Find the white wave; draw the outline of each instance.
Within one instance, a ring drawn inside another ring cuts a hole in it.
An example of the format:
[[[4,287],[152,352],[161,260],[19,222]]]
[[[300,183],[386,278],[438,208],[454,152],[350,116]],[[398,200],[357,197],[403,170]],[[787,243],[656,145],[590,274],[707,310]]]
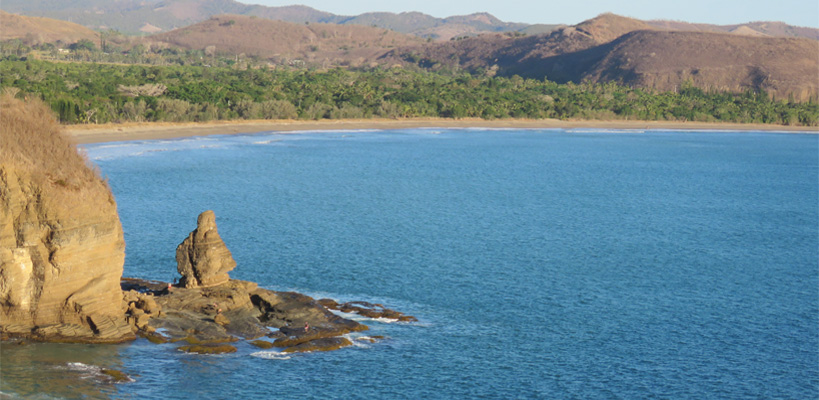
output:
[[[261,351],[255,352],[250,354],[250,356],[258,358],[276,360],[286,360],[291,359],[292,355],[288,353],[273,351]]]
[[[154,140],[123,142],[114,144],[93,145],[86,145],[82,147],[91,160],[109,160],[130,157],[137,157],[146,155],[151,153],[188,150],[195,149],[216,149],[223,148],[226,142],[218,137],[204,137],[199,137],[165,140]]]
[[[283,139],[271,139],[269,140],[255,141],[251,144],[261,145],[277,143],[282,142]]]
[[[341,336],[347,339],[351,342],[353,347],[360,348],[371,348],[370,344],[376,342],[373,338],[356,333],[349,333]]]
[[[81,362],[69,362],[64,367],[69,370],[80,373],[80,379],[91,379],[100,381],[111,382],[112,377],[104,373],[104,368],[98,366],[86,364]],[[127,382],[134,382],[134,379],[127,375]]]
[[[644,133],[647,131],[643,129],[604,129],[582,128],[575,128],[566,130],[567,133],[599,133],[617,134],[632,133]]]
[[[344,312],[337,310],[328,310],[331,312],[340,317],[358,322],[369,321],[389,324],[401,322],[397,319],[385,318],[381,317],[375,318],[364,316],[357,313],[352,313]]]
[[[66,364],[67,369],[74,371],[89,372],[100,372],[102,368],[92,365],[90,365],[79,362],[70,362]]]

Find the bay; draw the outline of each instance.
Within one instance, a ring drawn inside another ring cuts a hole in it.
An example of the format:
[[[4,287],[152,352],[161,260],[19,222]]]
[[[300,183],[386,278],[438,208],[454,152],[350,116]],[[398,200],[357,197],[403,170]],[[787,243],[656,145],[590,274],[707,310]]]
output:
[[[125,276],[171,281],[175,276],[175,248],[194,227],[200,211],[215,210],[219,231],[239,265],[230,275],[274,290],[294,290],[316,297],[377,302],[418,317],[419,323],[403,324],[367,321],[373,335],[387,336],[378,343],[330,352],[287,356],[241,344],[233,355],[201,356],[177,353],[172,345],[155,345],[143,340],[115,347],[36,344],[2,349],[0,392],[26,398],[549,398],[814,398],[819,397],[819,141],[815,135],[744,132],[438,129],[384,131],[347,131],[215,136],[170,140],[94,144],[84,147],[90,159],[100,167],[114,191],[127,240]],[[135,382],[111,385],[96,377],[94,367],[119,368],[133,377]]]

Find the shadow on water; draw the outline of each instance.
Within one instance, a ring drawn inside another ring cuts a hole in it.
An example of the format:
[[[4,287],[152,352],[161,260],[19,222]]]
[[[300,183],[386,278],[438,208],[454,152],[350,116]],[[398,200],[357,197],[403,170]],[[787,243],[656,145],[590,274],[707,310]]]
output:
[[[98,345],[19,342],[2,342],[0,346],[0,398],[48,399],[57,398],[70,398],[99,399],[108,398],[117,393],[117,385],[111,377],[103,372],[104,369],[122,370],[122,362],[119,354],[124,345]]]

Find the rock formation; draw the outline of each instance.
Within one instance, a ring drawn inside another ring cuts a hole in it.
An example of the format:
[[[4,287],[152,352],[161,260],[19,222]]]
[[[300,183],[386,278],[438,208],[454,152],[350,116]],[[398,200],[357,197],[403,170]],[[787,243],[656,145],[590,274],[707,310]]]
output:
[[[341,336],[353,332],[368,330],[367,326],[334,314],[310,297],[295,292],[277,292],[260,288],[253,282],[230,280],[224,284],[207,288],[193,288],[173,287],[170,291],[165,283],[128,278],[123,280],[123,288],[127,290],[126,297],[130,296],[133,310],[129,315],[135,322],[141,335],[156,343],[173,342],[186,342],[192,345],[212,345],[237,341],[241,338],[249,340],[265,337],[272,341],[264,341],[267,346],[280,348],[286,352],[317,351],[332,350],[351,345],[351,341]],[[149,317],[139,307],[139,298],[154,300],[156,312]],[[207,352],[214,349],[189,348],[182,346],[180,351]]]
[[[0,101],[0,184],[0,331],[3,337],[16,336],[45,340],[92,342],[118,342],[136,337],[126,323],[120,280],[123,271],[125,243],[115,201],[107,185],[61,133],[59,125],[46,105],[38,101],[23,102],[5,94]]]
[[[235,268],[236,263],[218,233],[215,221],[214,211],[207,210],[199,215],[196,228],[176,249],[177,270],[183,276],[179,285],[186,288],[207,287],[217,286],[229,282],[228,272]]]

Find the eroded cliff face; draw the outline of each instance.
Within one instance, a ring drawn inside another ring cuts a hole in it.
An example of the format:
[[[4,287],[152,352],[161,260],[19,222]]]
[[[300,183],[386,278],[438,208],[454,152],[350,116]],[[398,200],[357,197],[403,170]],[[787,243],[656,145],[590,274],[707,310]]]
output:
[[[65,160],[64,170],[59,169],[61,163],[51,159],[39,162],[36,156],[59,157],[62,152],[44,148],[27,148],[31,146],[70,145],[65,139],[36,141],[22,140],[42,129],[60,130],[53,118],[44,125],[41,120],[32,126],[26,126],[27,119],[49,117],[45,110],[29,110],[25,107],[46,107],[42,104],[26,105],[19,101],[3,98],[3,114],[0,118],[0,193],[0,331],[5,336],[19,336],[45,340],[93,342],[116,342],[131,339],[135,336],[125,321],[125,310],[120,283],[123,270],[125,245],[114,199],[107,185],[93,172],[89,173],[81,157],[77,156],[83,165],[77,166],[75,160]]]

